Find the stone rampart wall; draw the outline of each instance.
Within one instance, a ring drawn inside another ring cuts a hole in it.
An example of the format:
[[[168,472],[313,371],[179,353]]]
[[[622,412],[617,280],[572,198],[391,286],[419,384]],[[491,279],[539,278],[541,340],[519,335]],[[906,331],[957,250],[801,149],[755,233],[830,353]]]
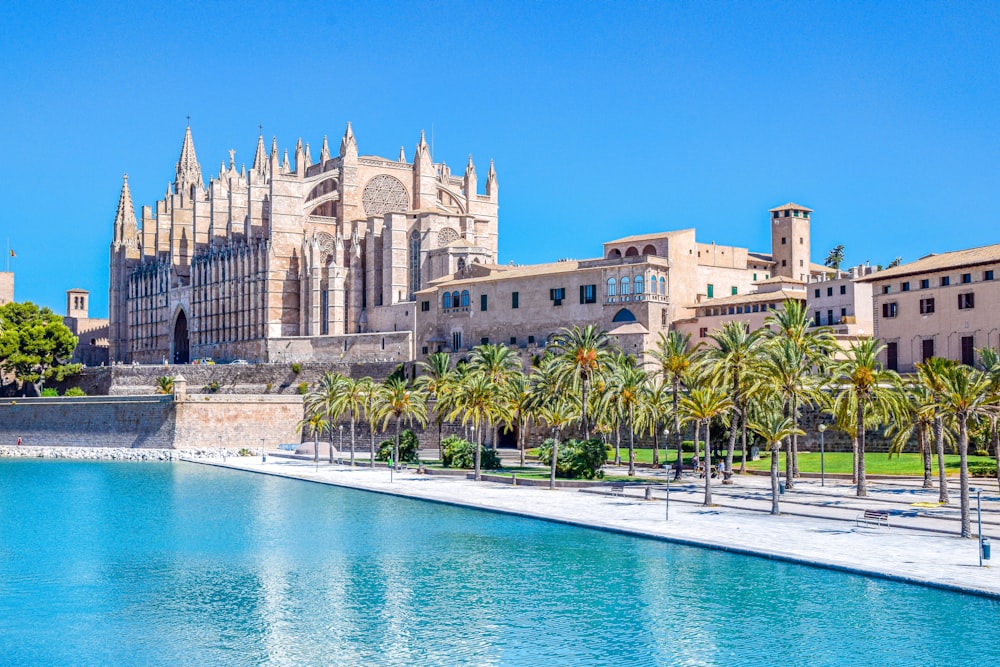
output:
[[[175,401],[173,396],[24,398],[0,400],[0,446],[15,446],[19,436],[23,446],[92,447],[158,449],[259,449],[262,445],[270,450],[281,444],[299,442],[300,436],[295,429],[302,415],[302,399],[298,396],[243,396],[193,395],[182,401]]]

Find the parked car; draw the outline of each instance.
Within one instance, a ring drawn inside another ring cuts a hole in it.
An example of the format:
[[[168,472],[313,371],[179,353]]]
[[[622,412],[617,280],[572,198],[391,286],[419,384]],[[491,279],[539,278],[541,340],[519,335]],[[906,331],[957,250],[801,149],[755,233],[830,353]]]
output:
[[[192,365],[196,365],[215,364],[214,360],[210,357],[204,358],[198,358],[192,361]]]
[[[232,361],[231,360],[230,365],[249,365],[248,361],[244,359],[236,359]]]

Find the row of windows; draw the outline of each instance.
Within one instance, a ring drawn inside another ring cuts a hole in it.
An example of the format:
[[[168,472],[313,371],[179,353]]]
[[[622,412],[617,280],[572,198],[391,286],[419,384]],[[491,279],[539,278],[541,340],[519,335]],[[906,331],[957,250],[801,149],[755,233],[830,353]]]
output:
[[[975,364],[975,351],[974,336],[969,335],[960,337],[960,362],[965,365],[972,366]],[[898,342],[891,341],[886,343],[886,366],[889,370],[898,371]],[[935,356],[935,340],[932,336],[931,338],[925,338],[920,341],[921,345],[921,361],[925,362],[929,359]]]
[[[778,306],[775,302],[765,304],[757,304],[742,306],[733,306],[713,308],[706,308],[699,313],[699,316],[715,316],[739,314],[747,314],[761,312],[766,312],[769,310],[776,310]]]
[[[958,295],[958,309],[963,310],[974,309],[975,305],[974,292],[963,293]],[[891,302],[886,302],[882,304],[882,318],[894,318],[898,316],[898,302],[893,301]],[[935,298],[925,298],[920,300],[919,306],[921,316],[935,313]]]
[[[469,308],[471,299],[469,290],[446,292],[442,295],[442,309]],[[597,285],[580,285],[580,304],[593,304],[597,302]],[[564,287],[550,289],[550,298],[554,306],[561,306],[566,297]],[[511,309],[519,309],[519,292],[511,292]],[[484,312],[488,311],[488,295],[482,294],[480,298],[480,310]],[[430,301],[422,301],[420,305],[421,312],[428,312],[430,308]]]
[[[643,276],[638,275],[631,279],[628,277],[622,277],[619,282],[614,278],[609,278],[607,282],[607,296],[611,297],[616,296],[619,292],[623,296],[628,295],[634,291],[635,294],[642,294],[645,290],[645,280]],[[649,289],[650,293],[657,294],[657,283],[659,287],[658,294],[666,295],[666,282],[664,277],[657,278],[651,277],[649,283]]]
[[[847,315],[847,308],[840,308],[840,317],[835,322],[834,313],[832,309],[827,310],[827,324],[830,325],[840,324]],[[822,326],[822,312],[817,310],[814,316],[814,326]]]
[[[841,285],[839,288],[839,292],[842,296],[846,294],[846,285]],[[826,287],[826,296],[833,296],[833,287]],[[818,299],[821,295],[821,289],[817,287],[814,291],[814,296]]]
[[[809,212],[804,210],[801,211],[796,209],[785,209],[783,212],[783,217],[791,217],[790,214],[794,214],[794,217],[801,217],[807,219],[809,218]],[[773,211],[773,218],[777,218],[782,217],[782,211]]]
[[[960,277],[960,284],[971,284],[973,281],[973,273],[963,273]],[[943,287],[951,286],[951,276],[943,276],[938,279],[938,286]],[[987,270],[982,272],[982,281],[994,281],[994,270]],[[926,289],[930,288],[930,279],[921,279],[919,282],[919,289]],[[908,292],[911,288],[911,282],[905,281],[900,284],[900,292]],[[892,285],[885,285],[882,289],[883,294],[890,294],[892,290]]]

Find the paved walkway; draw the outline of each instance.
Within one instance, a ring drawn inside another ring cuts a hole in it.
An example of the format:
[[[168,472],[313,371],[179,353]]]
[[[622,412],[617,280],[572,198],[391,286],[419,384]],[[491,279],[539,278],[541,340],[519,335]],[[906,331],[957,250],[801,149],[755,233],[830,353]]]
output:
[[[270,457],[265,464],[255,457],[197,461],[207,464],[489,510],[751,554],[1000,597],[1000,566],[978,568],[977,541],[958,538],[957,480],[949,507],[918,507],[911,503],[936,503],[937,491],[920,489],[917,483],[873,483],[867,500],[854,498],[853,487],[842,484],[821,487],[818,480],[797,481],[797,489],[781,496],[782,515],[770,516],[769,478],[742,475],[734,486],[713,485],[714,507],[701,506],[703,480],[686,479],[670,488],[669,520],[666,516],[665,486],[654,486],[654,501],[644,501],[645,486],[627,487],[625,496],[568,489],[549,490],[545,488],[472,481],[460,477],[421,475],[411,471],[395,474],[391,482],[388,469],[357,468]],[[1000,536],[1000,498],[994,482],[983,495],[984,534]],[[855,516],[866,507],[889,511],[891,530],[856,527]],[[975,500],[973,496],[973,532],[975,525]]]

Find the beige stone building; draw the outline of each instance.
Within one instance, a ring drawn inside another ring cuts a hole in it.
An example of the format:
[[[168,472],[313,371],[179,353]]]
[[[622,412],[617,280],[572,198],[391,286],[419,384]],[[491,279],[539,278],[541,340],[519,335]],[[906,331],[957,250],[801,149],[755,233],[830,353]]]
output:
[[[0,271],[0,306],[14,302],[14,273],[11,271]]]
[[[996,307],[1000,302],[1000,244],[926,256],[916,261],[865,276],[860,279],[873,287],[873,333],[887,345],[881,360],[888,368],[902,372],[913,372],[915,364],[933,356],[948,358],[969,365],[975,364],[980,347],[1000,347],[1000,316]]]
[[[763,322],[766,307],[787,297],[786,288],[805,298],[803,279],[818,269],[809,260],[810,209],[792,203],[770,210],[772,245],[770,253],[696,241],[694,229],[625,237],[604,243],[601,258],[563,261],[530,266],[468,265],[452,275],[431,281],[427,288],[417,292],[415,338],[419,357],[437,351],[463,352],[484,342],[514,345],[529,352],[544,346],[554,333],[567,326],[595,324],[611,332],[624,350],[638,354],[656,345],[658,334],[676,326],[692,326],[697,338],[699,314],[722,321],[729,313],[729,300],[748,304],[748,315],[756,311]]]
[[[113,230],[109,303],[110,355],[113,362],[183,362],[200,357],[264,361],[293,360],[405,360],[413,357],[414,294],[436,279],[477,263],[497,263],[498,183],[491,161],[482,194],[471,155],[462,176],[453,175],[446,164],[433,162],[423,133],[409,162],[402,148],[397,159],[361,155],[350,123],[335,154],[331,154],[325,137],[315,163],[308,144],[296,143],[293,163],[273,140],[269,153],[260,135],[251,167],[237,167],[233,150],[206,185],[195,151],[190,126],[186,129],[174,179],[162,200],[143,208],[137,221],[126,176],[122,187]]]
[[[66,314],[62,321],[79,340],[71,361],[89,366],[100,366],[109,362],[109,348],[108,333],[109,321],[105,318],[89,318],[89,291],[81,289],[71,289],[66,292]]]

